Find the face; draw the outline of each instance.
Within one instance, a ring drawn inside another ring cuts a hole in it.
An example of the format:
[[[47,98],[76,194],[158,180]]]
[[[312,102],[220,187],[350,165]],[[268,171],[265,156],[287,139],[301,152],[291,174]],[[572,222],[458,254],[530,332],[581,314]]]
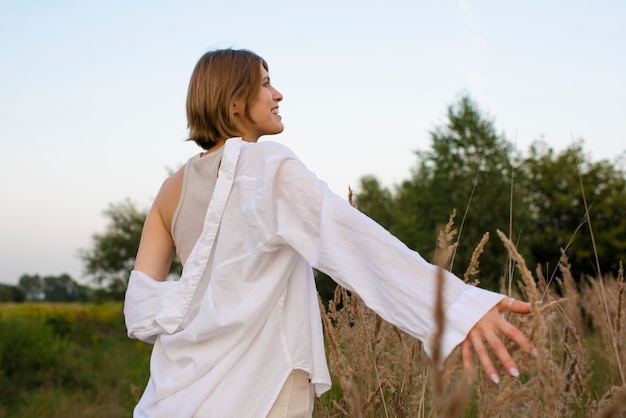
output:
[[[256,142],[261,135],[269,135],[281,133],[284,128],[279,111],[278,103],[283,99],[282,95],[271,85],[268,72],[261,66],[262,79],[260,88],[257,96],[249,105],[249,116],[246,117],[242,105],[245,99],[235,102],[235,115],[242,131],[242,136],[245,141],[252,142]]]

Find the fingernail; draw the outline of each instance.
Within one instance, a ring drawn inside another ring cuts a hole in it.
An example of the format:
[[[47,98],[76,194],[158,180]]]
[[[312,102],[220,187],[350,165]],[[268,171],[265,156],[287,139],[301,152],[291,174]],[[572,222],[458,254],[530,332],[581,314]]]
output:
[[[515,367],[511,367],[509,370],[509,374],[512,376],[517,378],[519,375],[519,370]]]
[[[538,355],[538,351],[534,346],[532,349],[531,347],[530,353],[533,357],[537,357]]]
[[[496,374],[498,373],[491,373],[489,376],[492,381],[496,384],[499,384],[500,380],[498,375]]]

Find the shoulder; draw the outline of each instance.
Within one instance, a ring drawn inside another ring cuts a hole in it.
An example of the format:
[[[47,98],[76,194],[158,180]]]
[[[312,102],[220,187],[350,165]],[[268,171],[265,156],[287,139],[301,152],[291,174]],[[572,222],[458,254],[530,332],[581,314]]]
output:
[[[154,202],[153,209],[157,211],[162,219],[165,226],[169,229],[170,224],[177,207],[181,194],[184,176],[185,167],[183,166],[173,174],[166,179],[163,183]]]
[[[181,190],[184,176],[185,167],[183,166],[170,176],[163,182],[161,187],[159,191],[159,197],[170,199],[175,195],[179,195]]]

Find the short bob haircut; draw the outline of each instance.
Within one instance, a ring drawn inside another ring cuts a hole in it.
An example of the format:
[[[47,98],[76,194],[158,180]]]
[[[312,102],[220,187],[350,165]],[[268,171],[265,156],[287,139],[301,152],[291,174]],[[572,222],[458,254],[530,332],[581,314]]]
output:
[[[208,52],[201,57],[192,74],[189,86],[186,107],[187,118],[190,135],[188,140],[195,142],[206,151],[218,141],[241,135],[234,116],[233,109],[233,102],[246,96],[244,113],[247,117],[249,105],[256,96],[261,86],[261,65],[268,71],[268,65],[262,58],[250,51],[246,50],[221,49]]]

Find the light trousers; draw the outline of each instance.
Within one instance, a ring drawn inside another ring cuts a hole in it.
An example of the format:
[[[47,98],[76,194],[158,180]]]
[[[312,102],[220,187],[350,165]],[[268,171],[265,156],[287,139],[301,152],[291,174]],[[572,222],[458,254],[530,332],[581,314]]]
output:
[[[289,375],[267,417],[268,418],[309,418],[312,416],[314,400],[314,389],[312,384],[310,383],[308,373],[298,369],[294,369]]]

